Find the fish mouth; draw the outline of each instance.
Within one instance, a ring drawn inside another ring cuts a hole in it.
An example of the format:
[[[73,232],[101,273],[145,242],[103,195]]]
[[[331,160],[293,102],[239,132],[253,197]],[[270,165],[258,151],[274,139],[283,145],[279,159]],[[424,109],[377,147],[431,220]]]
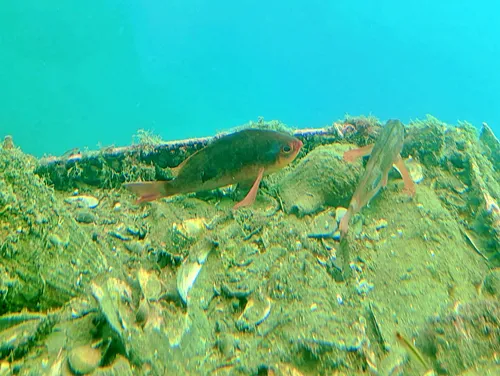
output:
[[[298,152],[302,148],[303,144],[303,142],[302,141],[297,139],[298,140],[293,141],[294,150],[296,150]]]

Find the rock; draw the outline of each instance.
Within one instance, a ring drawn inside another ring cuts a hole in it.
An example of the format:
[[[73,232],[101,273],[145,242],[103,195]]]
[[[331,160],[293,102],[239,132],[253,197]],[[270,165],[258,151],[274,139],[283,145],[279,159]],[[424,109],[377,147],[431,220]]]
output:
[[[75,218],[77,222],[82,223],[88,224],[93,223],[96,221],[96,216],[91,212],[87,210],[81,210],[76,213]]]
[[[101,359],[101,354],[99,350],[87,345],[85,345],[72,349],[68,357],[68,362],[72,371],[78,375],[83,375],[88,374],[94,371],[99,366]]]
[[[362,169],[362,161],[358,160],[352,164],[343,160],[343,153],[353,147],[352,145],[340,144],[335,144],[318,147],[312,151],[289,172],[280,183],[278,190],[285,212],[294,213],[300,217],[306,215],[313,214],[326,205],[335,206],[347,206],[353,193],[360,173]]]
[[[485,278],[483,284],[483,289],[489,294],[500,297],[500,269],[492,269]]]
[[[5,150],[9,150],[14,148],[14,145],[12,136],[8,135],[6,136],[5,137],[2,145],[2,149]]]

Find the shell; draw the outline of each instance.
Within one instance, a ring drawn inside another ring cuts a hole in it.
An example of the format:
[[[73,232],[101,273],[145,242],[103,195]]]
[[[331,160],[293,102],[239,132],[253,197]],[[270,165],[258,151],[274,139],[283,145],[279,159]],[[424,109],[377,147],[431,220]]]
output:
[[[188,294],[201,270],[203,265],[214,246],[214,242],[206,238],[204,238],[197,242],[192,248],[188,257],[181,266],[177,274],[177,289],[180,296],[184,303],[187,304],[188,300]]]
[[[185,220],[179,224],[175,223],[174,222],[173,227],[174,231],[187,238],[195,238],[200,236],[207,228],[206,219],[202,217],[199,218],[194,218]]]
[[[409,173],[412,180],[417,184],[423,181],[424,177],[423,168],[421,164],[412,157],[411,156],[405,161],[405,165]]]
[[[74,196],[71,196],[65,199],[65,202],[71,204],[78,206],[76,207],[85,208],[95,208],[99,205],[99,200],[96,198],[92,196],[86,195],[78,195]]]
[[[244,310],[236,322],[236,326],[240,331],[253,330],[265,320],[268,318],[271,312],[272,303],[271,298],[267,297],[264,299],[259,299],[259,300],[251,298],[248,300]]]
[[[135,319],[133,316],[131,311],[128,306],[132,298],[132,293],[130,288],[127,284],[120,280],[115,278],[110,278],[100,285],[94,282],[91,285],[92,294],[99,304],[102,313],[103,313],[112,329],[124,340],[125,334]]]

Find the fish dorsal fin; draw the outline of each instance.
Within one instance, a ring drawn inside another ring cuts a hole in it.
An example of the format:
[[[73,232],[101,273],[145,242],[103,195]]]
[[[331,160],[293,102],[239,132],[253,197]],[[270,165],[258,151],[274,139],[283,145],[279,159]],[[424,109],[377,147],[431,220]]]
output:
[[[189,160],[201,150],[203,149],[201,149],[192,154],[184,160],[177,166],[175,167],[171,167],[170,169],[174,177],[177,177],[179,173]]]
[[[188,158],[182,162],[177,166],[175,167],[171,167],[170,169],[173,176],[176,177],[178,176],[179,172],[185,164]]]

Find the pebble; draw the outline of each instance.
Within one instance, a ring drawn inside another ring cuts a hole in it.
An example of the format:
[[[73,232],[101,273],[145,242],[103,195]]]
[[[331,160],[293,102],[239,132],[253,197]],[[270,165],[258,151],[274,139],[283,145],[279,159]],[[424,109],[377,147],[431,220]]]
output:
[[[96,216],[92,213],[90,211],[84,210],[80,210],[82,211],[78,211],[75,216],[76,221],[80,223],[84,223],[88,224],[93,223],[96,221]]]
[[[356,287],[356,290],[359,295],[365,295],[369,292],[374,288],[374,285],[370,283],[365,279],[361,279]]]
[[[379,230],[383,228],[387,228],[388,224],[387,220],[383,219],[381,219],[377,221],[375,225],[376,230]]]
[[[333,239],[339,241],[340,241],[341,236],[340,231],[335,231],[333,235],[332,236]]]
[[[101,354],[99,350],[87,345],[83,345],[75,348],[70,351],[68,358],[68,362],[71,369],[75,374],[80,375],[88,374],[92,372],[97,369],[100,363],[101,359]]]

